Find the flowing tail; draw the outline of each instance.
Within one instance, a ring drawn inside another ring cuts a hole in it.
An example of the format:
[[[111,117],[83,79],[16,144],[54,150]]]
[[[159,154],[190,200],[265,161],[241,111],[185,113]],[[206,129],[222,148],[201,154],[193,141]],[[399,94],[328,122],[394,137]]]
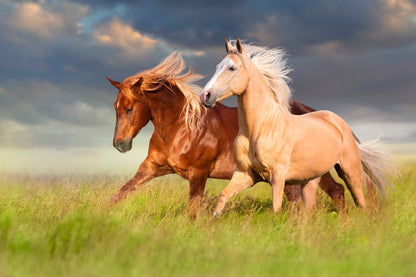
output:
[[[357,143],[359,150],[363,169],[367,176],[366,181],[367,185],[373,185],[368,182],[372,182],[378,189],[383,199],[385,195],[385,188],[389,186],[396,179],[400,178],[400,173],[395,162],[384,147],[382,143],[379,138],[376,139],[368,142],[362,143]]]

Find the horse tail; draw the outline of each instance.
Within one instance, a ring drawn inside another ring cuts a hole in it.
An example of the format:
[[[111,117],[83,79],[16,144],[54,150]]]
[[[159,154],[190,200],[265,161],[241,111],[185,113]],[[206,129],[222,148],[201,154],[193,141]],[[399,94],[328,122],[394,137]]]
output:
[[[362,166],[365,173],[367,175],[365,179],[367,187],[368,187],[370,191],[372,187],[376,186],[380,193],[383,199],[385,195],[385,188],[390,186],[391,182],[401,177],[400,173],[395,162],[383,145],[379,138],[363,143],[357,143],[358,149],[359,149]]]

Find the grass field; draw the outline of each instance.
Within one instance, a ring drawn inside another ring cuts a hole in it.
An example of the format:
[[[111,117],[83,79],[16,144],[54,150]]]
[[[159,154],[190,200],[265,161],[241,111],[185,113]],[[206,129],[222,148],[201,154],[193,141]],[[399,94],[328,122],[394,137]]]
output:
[[[0,176],[0,276],[248,276],[416,276],[416,167],[403,168],[403,179],[390,190],[385,202],[378,211],[364,211],[354,207],[349,192],[347,196],[348,216],[338,216],[329,198],[320,191],[318,198],[318,206],[313,217],[308,219],[299,214],[288,213],[286,201],[284,212],[276,216],[272,213],[271,190],[267,184],[261,184],[240,194],[229,202],[221,218],[213,220],[212,215],[217,195],[228,181],[212,180],[208,182],[202,210],[197,220],[193,222],[189,221],[186,213],[188,192],[188,182],[173,176],[162,178],[153,181],[117,205],[112,205],[106,200],[126,181],[125,177],[110,176],[68,177],[41,177],[9,175],[5,174]]]

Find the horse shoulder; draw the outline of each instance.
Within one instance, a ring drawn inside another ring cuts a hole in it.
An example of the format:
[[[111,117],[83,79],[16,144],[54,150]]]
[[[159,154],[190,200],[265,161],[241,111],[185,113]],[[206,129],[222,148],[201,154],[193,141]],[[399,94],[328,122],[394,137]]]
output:
[[[153,162],[159,165],[163,165],[167,164],[167,160],[166,155],[165,146],[159,135],[155,133],[154,132],[150,140],[148,150],[148,158]]]

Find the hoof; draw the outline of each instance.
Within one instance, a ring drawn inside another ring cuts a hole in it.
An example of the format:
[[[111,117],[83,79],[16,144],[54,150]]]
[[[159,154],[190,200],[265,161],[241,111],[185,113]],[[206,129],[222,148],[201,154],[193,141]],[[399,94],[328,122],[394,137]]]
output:
[[[222,210],[221,210],[217,212],[214,212],[213,217],[214,218],[219,218],[221,216]]]
[[[119,202],[120,199],[116,193],[115,195],[114,195],[110,198],[107,200],[110,202],[115,203]]]

